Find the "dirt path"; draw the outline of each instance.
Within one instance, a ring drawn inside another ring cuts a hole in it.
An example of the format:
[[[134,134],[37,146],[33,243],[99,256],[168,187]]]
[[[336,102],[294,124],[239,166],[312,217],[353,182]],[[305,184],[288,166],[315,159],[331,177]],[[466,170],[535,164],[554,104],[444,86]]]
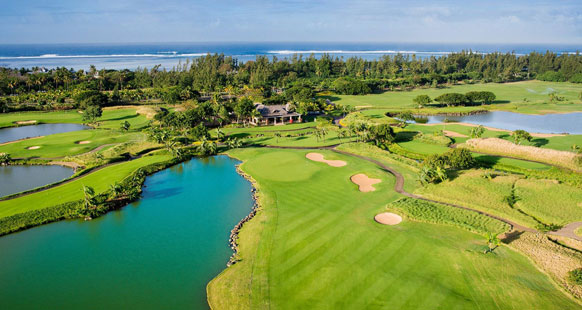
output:
[[[549,232],[549,234],[554,235],[567,237],[573,239],[580,241],[582,241],[582,236],[577,235],[574,231],[578,228],[582,226],[582,222],[574,222],[566,225],[557,231]]]

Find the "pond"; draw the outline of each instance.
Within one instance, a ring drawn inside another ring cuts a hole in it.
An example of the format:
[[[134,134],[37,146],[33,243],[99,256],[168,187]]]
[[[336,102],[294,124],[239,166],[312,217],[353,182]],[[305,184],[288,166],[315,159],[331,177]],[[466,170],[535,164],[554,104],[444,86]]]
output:
[[[147,177],[142,200],[88,222],[78,220],[60,222],[42,226],[0,238],[0,309],[207,309],[206,284],[224,269],[232,252],[228,246],[228,238],[231,229],[250,212],[253,203],[250,183],[236,172],[235,166],[238,162],[225,156],[218,156],[208,159],[195,159]]]
[[[462,116],[427,116],[428,123],[438,123],[443,122],[446,118],[450,121],[463,122],[482,125],[501,129],[512,130],[522,129],[529,132],[542,133],[559,133],[582,134],[582,113],[553,114],[537,115],[532,115],[501,111],[493,111],[487,113],[474,115]]]
[[[54,165],[49,166],[35,165],[28,166],[18,165],[13,165],[11,166],[0,166],[0,197],[9,195],[32,189],[59,181],[67,178],[73,175],[73,169],[66,167]]]
[[[43,136],[60,133],[82,130],[90,128],[90,127],[84,125],[78,124],[40,124],[36,125],[30,125],[17,127],[13,127],[0,129],[0,143],[3,143],[16,140],[34,137]]]

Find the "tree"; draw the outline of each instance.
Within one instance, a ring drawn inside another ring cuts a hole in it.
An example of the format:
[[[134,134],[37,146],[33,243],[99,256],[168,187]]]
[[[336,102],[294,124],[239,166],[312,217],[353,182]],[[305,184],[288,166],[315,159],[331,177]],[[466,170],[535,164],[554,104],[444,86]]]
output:
[[[216,131],[217,137],[219,141],[223,141],[224,140],[226,136],[224,132],[224,131],[219,128],[217,128]]]
[[[126,132],[130,130],[131,124],[127,121],[123,121],[125,122],[122,122],[120,127],[122,131],[126,131]]]
[[[423,107],[431,103],[432,101],[432,99],[427,95],[417,95],[413,100],[414,103],[418,104],[419,107]]]
[[[531,141],[532,137],[527,131],[523,130],[516,130],[512,132],[511,136],[513,137],[514,141],[514,143],[520,145],[523,140],[530,141]]]
[[[194,139],[199,140],[211,138],[207,128],[201,123],[199,124],[190,130],[190,134]]]
[[[470,151],[464,148],[456,148],[451,151],[447,152],[445,156],[447,157],[448,165],[453,169],[467,169],[471,168],[475,166],[476,162],[472,155]]]
[[[396,120],[397,118],[400,122],[399,123],[402,128],[406,127],[407,123],[407,122],[414,121],[415,119],[414,115],[409,111],[405,111],[407,112],[402,112],[396,115]]]
[[[96,105],[89,105],[84,109],[83,116],[82,118],[84,122],[93,123],[95,123],[97,119],[98,118],[102,116],[102,109],[100,106]]]
[[[465,95],[457,93],[445,93],[435,98],[434,100],[449,107],[450,106],[459,106],[466,105],[469,101]]]
[[[344,129],[340,129],[337,134],[337,136],[340,141],[340,143],[342,142],[342,138],[346,138],[348,135],[348,134],[347,130]]]
[[[380,124],[371,128],[371,132],[372,138],[377,146],[384,147],[389,144],[393,143],[395,136],[394,130],[387,124]]]
[[[246,97],[241,99],[240,99],[238,103],[235,105],[234,111],[236,115],[239,120],[241,119],[246,123],[251,116],[253,112],[253,110],[257,110],[255,108],[252,100]]]
[[[0,165],[8,165],[11,161],[12,159],[10,154],[6,153],[0,153]]]
[[[124,189],[123,188],[118,182],[116,182],[110,185],[110,191],[113,199],[121,195],[122,194]]]
[[[198,152],[202,155],[207,156],[216,154],[218,148],[216,143],[208,141],[206,138],[203,138],[197,148]]]
[[[79,212],[87,218],[85,219],[90,219],[92,214],[93,214],[92,210],[96,205],[97,204],[95,196],[95,191],[92,187],[88,186],[83,186],[83,196],[84,194],[83,203],[83,209]]]
[[[173,157],[177,158],[181,158],[183,155],[183,153],[180,147],[180,143],[176,142],[177,141],[173,141],[171,142],[167,142],[165,146],[167,150],[171,153]]]
[[[239,139],[235,137],[231,138],[229,138],[226,142],[227,147],[230,149],[238,148],[242,146],[242,141]]]
[[[484,251],[484,254],[491,253],[500,245],[500,239],[494,233],[488,232],[487,235],[487,244],[488,248]]]
[[[275,134],[277,144],[278,143],[280,136],[281,138],[281,133],[279,132],[276,132]]]
[[[470,137],[473,138],[481,138],[481,137],[484,133],[485,132],[485,128],[481,125],[477,126],[479,127],[475,127],[471,128],[470,133]]]

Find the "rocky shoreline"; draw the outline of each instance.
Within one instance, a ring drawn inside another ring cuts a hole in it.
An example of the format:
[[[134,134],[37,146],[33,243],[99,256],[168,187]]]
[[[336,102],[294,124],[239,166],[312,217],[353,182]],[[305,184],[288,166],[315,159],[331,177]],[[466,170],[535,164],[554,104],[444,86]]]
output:
[[[231,230],[228,242],[230,247],[233,251],[233,253],[226,265],[228,268],[241,260],[238,257],[238,236],[245,223],[251,220],[257,213],[259,208],[258,199],[258,192],[255,185],[256,183],[252,178],[241,169],[240,164],[236,166],[236,171],[244,178],[250,182],[253,186],[251,190],[253,197],[254,203],[250,213],[245,217]]]

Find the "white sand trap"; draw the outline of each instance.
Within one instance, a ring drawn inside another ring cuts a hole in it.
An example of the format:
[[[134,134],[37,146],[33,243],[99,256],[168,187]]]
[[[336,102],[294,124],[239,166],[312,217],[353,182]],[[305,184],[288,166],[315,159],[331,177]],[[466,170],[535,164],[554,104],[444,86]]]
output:
[[[344,161],[338,160],[325,160],[323,155],[319,153],[308,153],[307,155],[306,153],[306,158],[312,160],[312,161],[321,162],[328,164],[329,166],[336,167],[340,167],[345,166],[348,164]]]
[[[27,120],[25,121],[16,121],[15,124],[22,125],[36,124],[38,122],[35,120]]]
[[[356,174],[351,177],[351,181],[357,185],[359,186],[359,190],[362,192],[366,192],[375,191],[375,189],[373,185],[381,182],[381,180],[380,179],[376,179],[370,178],[366,175],[364,174]]]
[[[443,132],[446,136],[451,137],[468,137],[468,136],[457,132],[445,130],[443,130]]]
[[[81,141],[77,142],[77,144],[88,144],[92,142],[90,141]]]
[[[396,214],[387,212],[377,214],[374,218],[375,221],[381,224],[388,225],[395,225],[399,224],[402,220],[402,217]]]
[[[26,148],[28,150],[35,150],[40,148],[40,146],[31,146]]]

